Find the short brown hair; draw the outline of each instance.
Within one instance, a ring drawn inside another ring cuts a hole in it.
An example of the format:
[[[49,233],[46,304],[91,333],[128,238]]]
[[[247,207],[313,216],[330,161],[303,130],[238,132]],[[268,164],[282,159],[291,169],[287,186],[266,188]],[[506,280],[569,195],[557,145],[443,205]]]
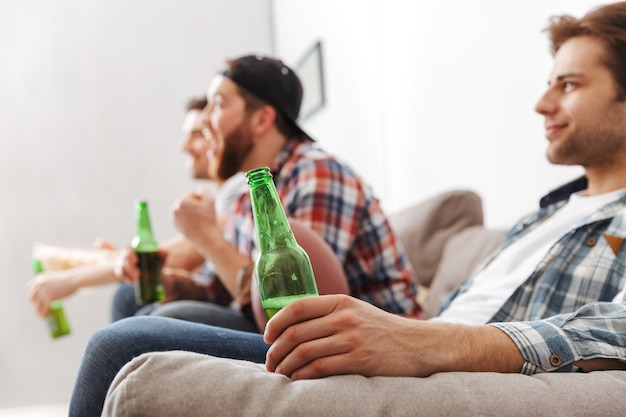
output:
[[[617,98],[620,102],[626,98],[626,2],[620,2],[595,8],[579,19],[566,15],[552,17],[546,30],[549,34],[552,55],[556,53],[563,44],[569,39],[580,36],[593,36],[605,43],[607,52],[603,58],[603,63],[613,75],[617,91]]]

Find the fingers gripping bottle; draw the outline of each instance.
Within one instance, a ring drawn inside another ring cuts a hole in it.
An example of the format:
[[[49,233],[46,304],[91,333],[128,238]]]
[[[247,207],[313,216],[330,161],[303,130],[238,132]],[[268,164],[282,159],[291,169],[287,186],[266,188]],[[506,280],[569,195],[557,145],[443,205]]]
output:
[[[298,245],[288,222],[270,173],[269,168],[263,167],[246,172],[250,189],[250,193],[259,252],[254,269],[263,307],[268,320],[283,307],[292,301],[303,297],[318,295],[317,288],[310,260],[305,251]]]
[[[147,201],[139,201],[135,203],[136,222],[137,222],[136,234],[130,245],[138,256],[138,266],[141,271],[141,276],[135,283],[135,297],[138,304],[143,304],[158,301],[162,301],[165,297],[164,291],[161,278],[161,272],[163,261],[159,255],[158,250],[158,244],[153,235],[149,216],[148,205]]]
[[[55,339],[71,333],[71,329],[69,323],[65,314],[62,302],[59,300],[51,301],[50,308],[47,318],[47,322],[51,336]],[[39,259],[32,260],[33,273],[36,275],[41,273],[44,271],[42,263]]]

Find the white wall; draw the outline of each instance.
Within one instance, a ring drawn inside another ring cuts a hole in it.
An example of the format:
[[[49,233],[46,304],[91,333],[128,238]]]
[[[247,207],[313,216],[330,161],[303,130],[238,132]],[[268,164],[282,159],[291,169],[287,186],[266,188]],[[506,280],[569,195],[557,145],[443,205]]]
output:
[[[542,31],[551,15],[567,13],[579,16],[599,3],[589,0],[480,0],[420,1],[398,0],[301,0],[273,0],[273,15],[277,54],[295,63],[306,48],[319,39],[323,41],[328,105],[304,124],[320,142],[354,165],[374,187],[388,210],[396,210],[444,190],[461,187],[475,190],[483,197],[487,225],[506,228],[523,214],[535,208],[539,197],[556,186],[583,173],[579,167],[553,167],[545,159],[546,142],[543,133],[543,119],[532,110],[546,85],[551,65],[547,37]]]
[[[109,323],[109,305],[113,287],[93,290],[67,300],[66,307],[74,334],[58,341],[50,340],[44,322],[38,319],[25,296],[25,284],[31,276],[30,261],[32,244],[37,241],[66,246],[89,246],[97,236],[105,236],[118,244],[127,243],[134,233],[133,200],[146,197],[151,205],[152,222],[157,238],[167,238],[175,232],[168,211],[176,197],[198,185],[189,180],[179,146],[184,105],[189,97],[204,93],[213,74],[225,58],[251,52],[271,52],[270,0],[171,0],[1,0],[0,5],[0,264],[3,285],[0,294],[0,322],[2,326],[0,349],[0,408],[32,404],[68,401],[85,343],[95,329]]]

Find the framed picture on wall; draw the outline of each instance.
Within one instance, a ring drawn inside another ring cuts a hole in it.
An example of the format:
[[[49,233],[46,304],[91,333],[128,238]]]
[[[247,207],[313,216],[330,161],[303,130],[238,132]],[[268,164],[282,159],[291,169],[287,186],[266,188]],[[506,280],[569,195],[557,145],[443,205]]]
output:
[[[300,115],[300,120],[303,121],[309,118],[323,107],[326,101],[323,71],[322,46],[321,41],[317,41],[312,47],[307,50],[301,60],[296,64],[295,69],[302,83],[304,92]]]

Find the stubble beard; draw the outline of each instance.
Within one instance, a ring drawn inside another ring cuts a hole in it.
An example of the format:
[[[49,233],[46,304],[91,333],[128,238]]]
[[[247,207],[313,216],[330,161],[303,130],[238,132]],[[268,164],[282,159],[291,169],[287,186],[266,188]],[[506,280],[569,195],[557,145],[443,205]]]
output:
[[[608,111],[601,119],[603,123],[578,129],[562,142],[553,144],[548,150],[547,158],[552,164],[567,165],[579,165],[586,168],[593,167],[603,167],[610,166],[620,161],[626,152],[626,133],[623,129],[623,124],[621,113]]]

